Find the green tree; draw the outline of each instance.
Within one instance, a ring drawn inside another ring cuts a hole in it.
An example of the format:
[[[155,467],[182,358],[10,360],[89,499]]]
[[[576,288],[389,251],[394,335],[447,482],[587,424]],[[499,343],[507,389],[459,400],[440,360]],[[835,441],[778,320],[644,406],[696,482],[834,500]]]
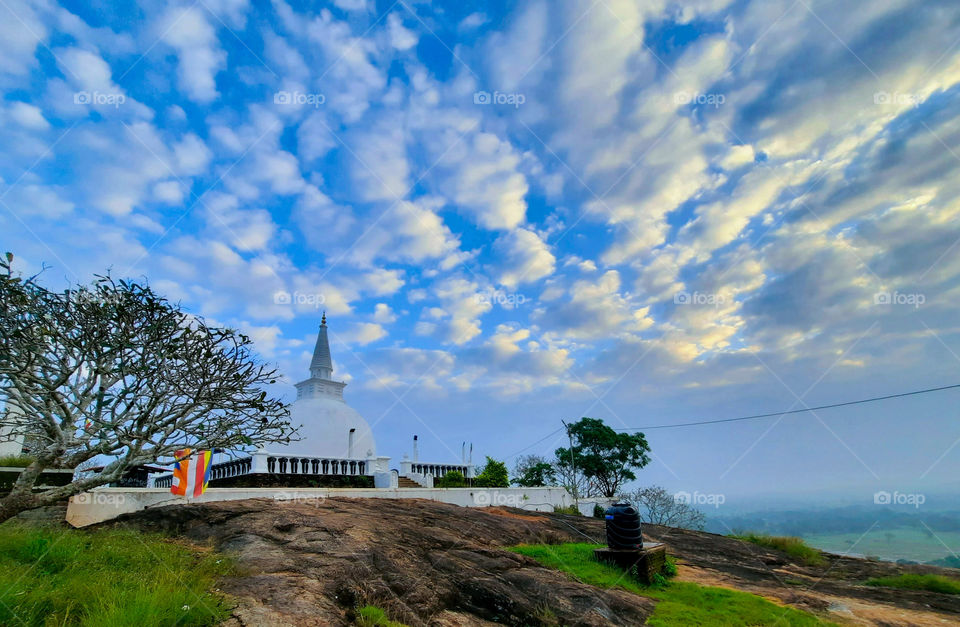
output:
[[[643,434],[619,433],[598,419],[584,417],[577,422],[567,426],[567,430],[572,443],[572,448],[556,448],[556,465],[561,472],[570,471],[582,475],[597,487],[602,495],[609,498],[617,494],[621,485],[625,482],[637,479],[633,471],[645,466],[651,461],[647,453],[651,450]]]
[[[509,481],[508,471],[505,463],[487,456],[485,465],[478,476],[474,480],[473,485],[479,487],[509,487]]]
[[[518,458],[514,471],[514,476],[512,483],[522,487],[538,487],[556,484],[556,474],[552,464],[548,462],[542,457],[535,455],[529,455]]]

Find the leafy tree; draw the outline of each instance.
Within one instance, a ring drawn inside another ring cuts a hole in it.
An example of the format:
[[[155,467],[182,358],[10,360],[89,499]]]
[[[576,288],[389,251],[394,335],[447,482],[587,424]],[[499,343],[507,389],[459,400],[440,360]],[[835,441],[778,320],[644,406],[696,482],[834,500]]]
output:
[[[487,456],[485,465],[477,477],[473,480],[473,485],[479,487],[509,487],[509,482],[508,471],[505,463],[500,461],[495,460]]]
[[[647,465],[651,459],[647,454],[650,449],[643,433],[620,433],[611,428],[598,419],[584,417],[567,427],[572,444],[572,448],[560,448],[556,449],[557,466],[562,469],[568,469],[574,473],[579,472],[597,488],[604,497],[613,497],[624,482],[636,479],[633,469],[638,469]]]
[[[130,466],[170,461],[175,451],[182,448],[248,450],[270,442],[288,442],[292,434],[286,404],[268,396],[262,387],[275,381],[276,371],[256,361],[249,338],[235,330],[211,326],[157,295],[147,285],[98,276],[92,284],[55,293],[39,284],[36,276],[25,278],[11,270],[12,254],[0,261],[0,396],[7,404],[0,441],[24,441],[32,460],[0,503],[0,523],[25,510],[47,505],[83,491],[119,479]],[[35,490],[40,474],[48,468],[77,468],[99,455],[110,460],[101,473],[78,477],[66,486]]]
[[[463,474],[459,471],[452,470],[445,473],[443,477],[437,478],[434,482],[434,487],[441,488],[448,488],[467,487],[467,481]]]
[[[635,505],[643,521],[653,524],[682,528],[702,530],[705,524],[705,515],[688,503],[678,500],[664,488],[659,486],[652,486],[623,494],[621,498]]]
[[[514,471],[514,476],[512,483],[522,487],[538,487],[556,484],[556,473],[552,464],[546,461],[543,457],[535,455],[529,455],[518,458]]]

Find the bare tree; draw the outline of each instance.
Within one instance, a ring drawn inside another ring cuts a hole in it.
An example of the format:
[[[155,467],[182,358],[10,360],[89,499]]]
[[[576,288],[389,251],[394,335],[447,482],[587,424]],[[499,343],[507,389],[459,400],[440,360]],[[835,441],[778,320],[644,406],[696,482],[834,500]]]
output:
[[[575,500],[595,498],[602,496],[602,492],[596,482],[585,476],[581,470],[567,461],[567,459],[560,460],[559,458],[554,460],[553,467],[554,473],[558,484],[566,489],[567,491]]]
[[[49,504],[98,485],[115,481],[131,466],[168,460],[180,448],[246,450],[269,442],[288,442],[292,434],[286,404],[268,396],[263,387],[275,381],[276,371],[258,362],[251,350],[251,339],[235,330],[210,326],[154,293],[147,285],[99,276],[91,285],[54,293],[39,284],[36,276],[25,279],[11,270],[12,257],[0,261],[0,394],[7,406],[2,440],[23,440],[34,460],[20,475],[9,494],[0,500],[0,523],[24,510]],[[65,486],[36,491],[34,487],[42,471],[51,468],[75,468],[100,455],[110,460],[101,473],[80,478]]]
[[[703,513],[682,500],[677,499],[663,488],[659,486],[652,486],[624,494],[620,496],[637,507],[643,521],[653,524],[682,528],[702,530],[704,526],[706,517]]]

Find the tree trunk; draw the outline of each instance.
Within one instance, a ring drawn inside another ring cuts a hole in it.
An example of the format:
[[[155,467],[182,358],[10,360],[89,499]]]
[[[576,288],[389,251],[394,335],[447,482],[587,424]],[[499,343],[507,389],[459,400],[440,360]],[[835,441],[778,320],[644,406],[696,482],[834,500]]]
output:
[[[24,511],[37,508],[47,504],[43,499],[29,492],[24,493],[12,493],[0,500],[0,523],[4,522]]]

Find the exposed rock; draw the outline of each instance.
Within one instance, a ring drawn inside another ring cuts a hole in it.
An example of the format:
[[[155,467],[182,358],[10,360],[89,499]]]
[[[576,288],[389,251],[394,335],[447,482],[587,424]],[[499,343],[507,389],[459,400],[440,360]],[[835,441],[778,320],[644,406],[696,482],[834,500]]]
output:
[[[211,541],[220,550],[236,553],[245,575],[225,581],[221,588],[240,603],[234,613],[233,625],[349,625],[356,606],[373,603],[407,625],[605,625],[644,624],[655,602],[626,592],[600,589],[571,580],[563,574],[539,567],[535,561],[499,548],[523,542],[565,542],[583,538],[557,519],[465,508],[430,501],[333,499],[317,504],[252,500],[157,508],[129,516],[118,523],[178,533],[197,541]]]
[[[126,516],[114,523],[172,532],[237,554],[243,573],[220,586],[238,602],[231,626],[262,626],[351,625],[356,607],[369,603],[383,608],[394,619],[412,626],[549,625],[642,625],[653,610],[656,602],[624,591],[600,589],[580,583],[501,547],[522,543],[602,542],[603,522],[595,519],[498,508],[463,508],[428,500],[335,499],[305,503],[250,500],[156,508]],[[681,561],[680,579],[737,588],[847,623],[899,625],[955,625],[960,612],[960,599],[950,595],[862,586],[867,578],[909,572],[953,573],[949,569],[857,559],[826,554],[826,565],[815,567],[794,564],[783,554],[719,535],[644,525],[645,537],[668,544],[668,551]]]

